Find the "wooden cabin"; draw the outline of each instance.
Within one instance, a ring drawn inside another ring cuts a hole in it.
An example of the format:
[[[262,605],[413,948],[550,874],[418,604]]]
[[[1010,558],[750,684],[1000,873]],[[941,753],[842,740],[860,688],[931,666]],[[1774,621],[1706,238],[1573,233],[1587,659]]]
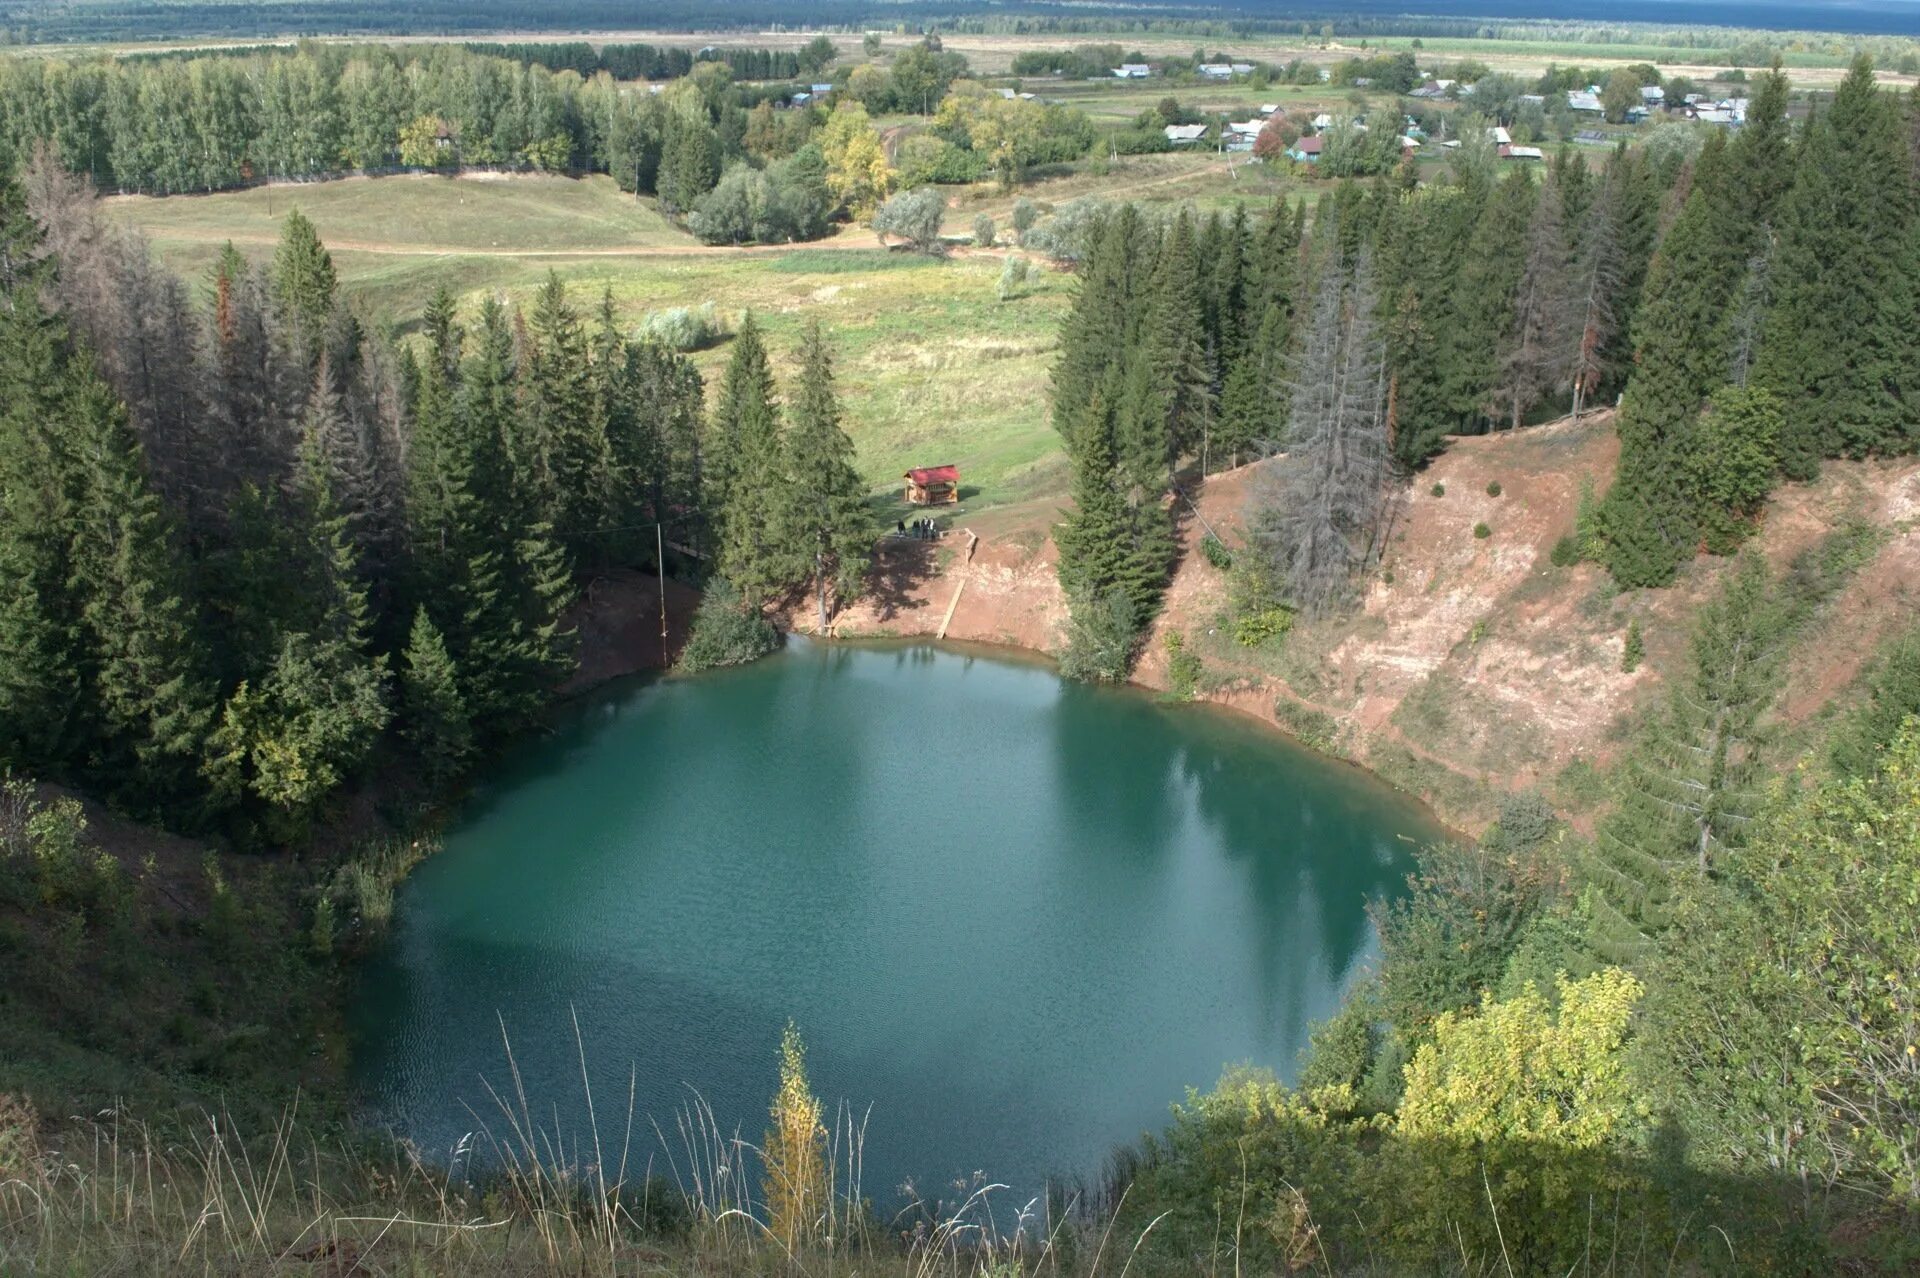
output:
[[[934,506],[958,503],[959,473],[957,465],[948,464],[939,466],[912,469],[905,473],[905,499],[909,504],[919,506]]]

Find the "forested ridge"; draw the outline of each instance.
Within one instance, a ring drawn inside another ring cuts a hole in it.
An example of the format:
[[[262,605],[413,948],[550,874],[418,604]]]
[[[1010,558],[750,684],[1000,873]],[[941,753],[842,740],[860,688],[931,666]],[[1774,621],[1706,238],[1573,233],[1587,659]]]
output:
[[[1915,451],[1920,344],[1915,153],[1920,152],[1920,103],[1882,92],[1862,59],[1826,107],[1796,130],[1788,120],[1788,80],[1777,70],[1760,78],[1745,129],[1710,134],[1696,155],[1622,148],[1596,167],[1562,153],[1538,179],[1526,165],[1499,167],[1485,143],[1463,145],[1445,182],[1417,185],[1412,169],[1368,183],[1344,181],[1316,205],[1249,219],[1176,215],[1163,227],[1131,208],[1105,214],[1088,234],[1083,280],[1054,377],[1053,418],[1074,463],[1076,509],[1062,527],[1062,579],[1076,603],[1076,639],[1101,646],[1107,678],[1125,671],[1128,638],[1150,619],[1168,577],[1179,501],[1166,496],[1185,468],[1203,472],[1245,456],[1287,453],[1249,517],[1252,539],[1239,574],[1246,606],[1319,612],[1358,590],[1378,556],[1392,497],[1454,435],[1503,430],[1620,398],[1620,473],[1555,559],[1597,559],[1622,587],[1662,586],[1696,553],[1732,554],[1746,538],[1776,484],[1813,477],[1823,458],[1901,455]]]

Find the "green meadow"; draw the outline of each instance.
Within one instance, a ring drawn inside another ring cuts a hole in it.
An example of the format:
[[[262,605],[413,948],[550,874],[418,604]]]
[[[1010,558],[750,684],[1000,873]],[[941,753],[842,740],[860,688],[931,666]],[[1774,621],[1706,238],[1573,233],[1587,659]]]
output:
[[[344,286],[370,316],[411,334],[427,299],[443,284],[469,309],[490,293],[524,306],[551,271],[565,282],[580,309],[591,312],[610,293],[620,324],[632,330],[652,311],[711,303],[732,327],[751,309],[767,331],[780,377],[790,376],[802,325],[818,317],[834,341],[845,408],[863,472],[882,491],[909,466],[955,462],[963,468],[967,501],[976,506],[1016,501],[1064,489],[1065,464],[1046,413],[1047,379],[1060,315],[1071,302],[1072,277],[1045,268],[1011,301],[996,296],[1005,253],[962,253],[938,260],[881,248],[869,231],[851,230],[820,246],[742,250],[706,248],[603,178],[530,177],[494,180],[399,177],[349,180],[200,196],[112,199],[109,215],[145,231],[161,259],[193,279],[203,278],[226,239],[257,261],[270,256],[286,211],[298,205],[330,246]],[[693,356],[712,386],[727,356],[725,342]],[[971,221],[973,205],[955,210],[955,230]],[[983,200],[978,207],[1000,211],[1012,201]]]

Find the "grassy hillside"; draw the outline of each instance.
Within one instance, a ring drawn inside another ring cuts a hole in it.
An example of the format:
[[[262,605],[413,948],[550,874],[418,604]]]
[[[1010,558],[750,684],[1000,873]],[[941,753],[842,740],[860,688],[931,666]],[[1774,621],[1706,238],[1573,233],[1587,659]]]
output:
[[[1019,298],[1002,304],[995,293],[1003,255],[961,253],[942,262],[884,250],[865,231],[851,230],[821,245],[769,250],[709,249],[666,222],[649,203],[624,196],[608,178],[519,177],[510,179],[397,177],[287,186],[202,196],[110,199],[109,214],[148,233],[160,258],[191,276],[203,274],[227,239],[256,261],[270,254],[285,212],[297,205],[328,243],[345,286],[376,316],[394,318],[406,332],[436,288],[445,284],[469,308],[484,294],[498,293],[523,304],[552,270],[587,310],[609,289],[621,323],[631,329],[651,311],[710,302],[733,324],[750,308],[767,328],[781,377],[795,371],[791,357],[804,321],[817,315],[826,323],[838,355],[841,386],[861,469],[879,490],[908,466],[958,461],[966,476],[969,502],[990,504],[1062,488],[1063,462],[1046,416],[1044,391],[1058,320],[1070,299],[1071,280],[1044,270]],[[956,230],[978,209],[1004,214],[1012,203],[985,196],[952,214]],[[711,383],[726,358],[725,344],[695,357]],[[1063,200],[1093,188],[1077,181],[1056,192]]]

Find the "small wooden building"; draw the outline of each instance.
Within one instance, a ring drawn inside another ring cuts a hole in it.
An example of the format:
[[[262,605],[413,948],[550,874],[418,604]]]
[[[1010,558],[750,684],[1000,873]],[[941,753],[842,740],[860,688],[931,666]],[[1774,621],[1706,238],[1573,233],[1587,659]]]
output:
[[[958,503],[959,473],[957,465],[948,464],[939,466],[912,469],[905,473],[905,499],[910,504],[918,506],[934,506]]]

